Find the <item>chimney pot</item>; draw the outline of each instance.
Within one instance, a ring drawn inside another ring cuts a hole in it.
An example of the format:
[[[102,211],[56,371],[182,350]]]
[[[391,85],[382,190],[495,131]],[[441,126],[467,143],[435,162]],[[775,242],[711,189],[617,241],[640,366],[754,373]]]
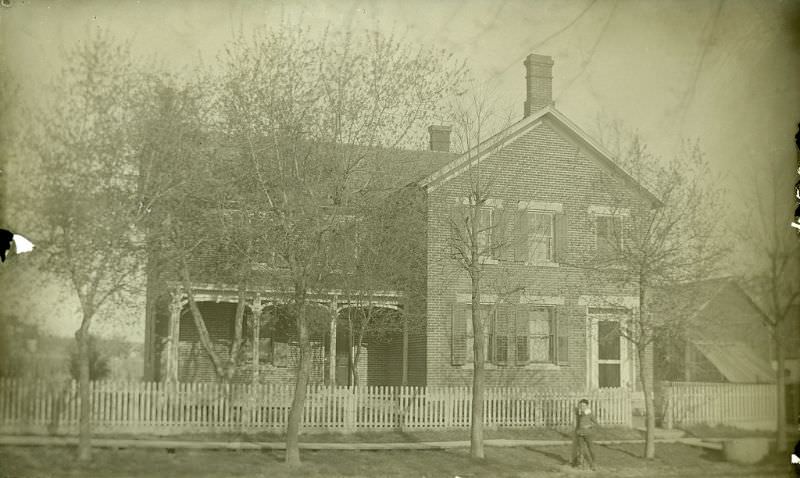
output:
[[[451,127],[442,125],[432,125],[428,127],[429,135],[430,151],[445,152],[449,152],[450,148],[450,141]]]
[[[526,100],[524,104],[524,118],[543,108],[553,104],[552,91],[552,70],[554,62],[550,56],[535,54],[529,54],[524,62],[526,70]]]

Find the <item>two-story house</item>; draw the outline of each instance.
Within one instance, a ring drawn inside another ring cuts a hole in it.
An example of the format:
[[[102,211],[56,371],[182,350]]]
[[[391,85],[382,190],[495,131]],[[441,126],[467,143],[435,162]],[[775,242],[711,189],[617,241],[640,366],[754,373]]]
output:
[[[639,295],[635,285],[623,285],[601,271],[582,267],[616,241],[624,241],[632,226],[631,217],[659,204],[656,197],[624,171],[609,153],[555,108],[552,99],[552,58],[531,53],[525,61],[527,92],[522,119],[464,154],[449,154],[449,127],[431,127],[431,152],[395,152],[407,160],[395,161],[387,154],[384,173],[420,199],[425,236],[419,238],[426,260],[418,272],[425,296],[413,298],[424,312],[424,325],[409,335],[369,347],[364,366],[367,384],[398,385],[403,374],[409,385],[469,385],[472,373],[471,291],[469,277],[452,258],[452,217],[467,201],[475,176],[483,177],[490,196],[479,215],[486,226],[480,240],[485,246],[495,240],[497,247],[480,259],[483,272],[482,305],[486,331],[487,381],[489,385],[536,386],[574,390],[602,387],[635,387],[635,352],[619,332],[619,322],[637,311]],[[189,380],[189,355],[193,334],[180,290],[174,290],[171,303],[165,299],[148,318],[148,344],[151,377],[165,376],[157,369],[170,367]],[[341,368],[349,347],[336,335],[337,320],[332,320],[330,330],[317,343],[318,354],[312,380],[346,384],[347,371]],[[196,294],[206,305],[214,334],[230,335],[236,295],[232,286],[198,284]],[[291,376],[291,344],[275,347],[260,373],[262,380],[289,380]],[[280,296],[270,287],[252,291],[258,313],[264,303],[280,303]],[[314,299],[337,313],[346,307],[335,289]],[[397,290],[378,298],[387,309],[396,309],[405,291]]]

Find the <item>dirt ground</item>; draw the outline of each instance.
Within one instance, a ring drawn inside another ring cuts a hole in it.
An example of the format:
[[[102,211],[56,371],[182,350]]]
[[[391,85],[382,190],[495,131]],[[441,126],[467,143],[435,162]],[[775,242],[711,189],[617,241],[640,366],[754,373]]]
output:
[[[676,444],[658,444],[657,459],[649,463],[641,458],[642,445],[595,446],[598,463],[597,472],[574,470],[568,464],[570,450],[569,446],[501,448],[486,447],[487,459],[481,462],[470,460],[467,449],[436,451],[303,451],[301,468],[291,469],[282,463],[283,452],[225,451],[200,451],[178,450],[173,453],[157,450],[127,449],[119,450],[97,449],[92,464],[82,465],[75,461],[75,449],[66,447],[0,447],[0,478],[117,477],[139,477],[166,476],[179,478],[232,477],[278,477],[291,476],[314,477],[460,477],[464,478],[487,477],[709,477],[713,476],[724,477],[740,476],[777,477],[792,476],[787,457],[772,456],[758,466],[744,466],[723,462],[720,452]]]

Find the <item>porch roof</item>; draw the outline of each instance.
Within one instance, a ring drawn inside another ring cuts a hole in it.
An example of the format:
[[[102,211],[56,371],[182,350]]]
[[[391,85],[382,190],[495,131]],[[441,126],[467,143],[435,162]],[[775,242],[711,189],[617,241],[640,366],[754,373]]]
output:
[[[338,289],[326,289],[307,293],[310,302],[343,304],[341,303],[354,303],[357,297],[363,303],[367,301],[362,298],[368,294],[373,305],[398,307],[404,294],[396,291],[372,291],[368,293],[361,291],[345,291]],[[214,284],[194,283],[191,287],[196,301],[227,302],[237,302],[239,291],[238,286],[227,284]],[[258,298],[266,302],[289,302],[294,292],[289,288],[247,287],[244,292],[246,299],[251,300]],[[186,293],[183,286],[180,282],[167,282],[169,289],[182,298]]]

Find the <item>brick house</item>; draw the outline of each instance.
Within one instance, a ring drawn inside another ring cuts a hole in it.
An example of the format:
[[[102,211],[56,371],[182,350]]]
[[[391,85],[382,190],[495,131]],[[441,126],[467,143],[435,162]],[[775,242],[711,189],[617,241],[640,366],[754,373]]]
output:
[[[601,254],[610,241],[623,241],[633,226],[629,218],[659,204],[658,199],[617,165],[608,152],[556,109],[552,100],[552,58],[533,54],[526,58],[527,88],[523,119],[461,155],[449,153],[449,127],[430,127],[430,152],[395,151],[406,159],[384,155],[386,173],[420,204],[425,236],[419,238],[419,247],[424,248],[425,266],[418,271],[425,297],[413,297],[414,306],[425,312],[423,327],[387,343],[368,347],[364,365],[367,385],[400,385],[400,369],[407,369],[407,384],[432,386],[467,385],[471,382],[472,356],[469,278],[452,259],[451,220],[463,204],[475,172],[492,181],[491,199],[480,215],[491,227],[479,240],[500,245],[482,259],[486,289],[482,291],[487,337],[487,384],[491,385],[536,386],[571,390],[604,387],[636,387],[635,354],[627,341],[620,336],[618,324],[638,308],[638,289],[613,279],[613,274],[593,272],[581,265]],[[191,323],[186,319],[179,290],[148,312],[149,377],[163,377],[165,369],[188,370],[186,350],[192,347]],[[349,351],[336,335],[337,321],[332,319],[330,330],[317,343],[318,354],[311,381],[330,383],[347,383],[341,363]],[[236,291],[226,286],[198,285],[196,292],[209,310],[210,326],[219,335],[230,334]],[[264,364],[262,374],[281,381],[290,379],[291,345],[281,346],[280,361]],[[345,307],[335,289],[314,299],[337,313]],[[388,291],[380,299],[387,310],[400,308],[404,291]],[[258,314],[264,301],[281,301],[265,287],[252,293],[259,298],[254,310]],[[181,372],[181,379],[190,379],[189,374]]]

